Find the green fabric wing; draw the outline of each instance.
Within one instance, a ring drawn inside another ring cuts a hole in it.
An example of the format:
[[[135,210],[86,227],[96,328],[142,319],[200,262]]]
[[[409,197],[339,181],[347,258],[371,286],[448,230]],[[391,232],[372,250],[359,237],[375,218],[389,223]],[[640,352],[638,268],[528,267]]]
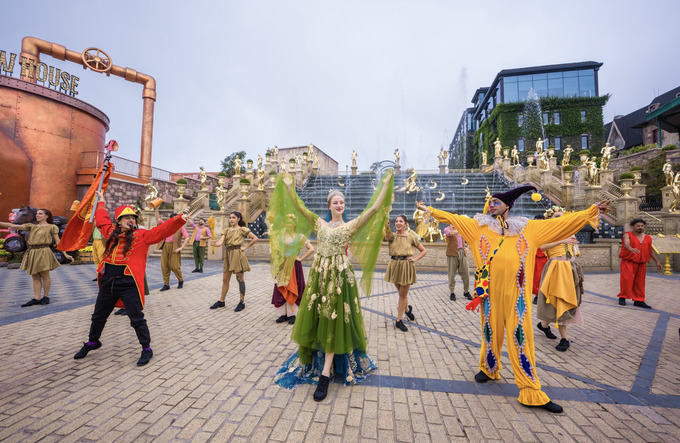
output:
[[[391,209],[394,195],[394,176],[393,173],[387,185],[383,183],[384,175],[381,179],[362,215],[369,209],[375,205],[384,187],[387,187],[384,198],[380,204],[376,213],[362,226],[352,235],[350,249],[353,255],[359,263],[362,269],[362,276],[360,282],[362,288],[367,297],[370,297],[372,284],[372,279],[378,257],[384,236],[385,229]]]
[[[280,286],[285,286],[289,282],[295,261],[314,228],[318,216],[308,211],[292,186],[288,189],[282,178],[289,175],[285,173],[276,177],[277,183],[271,197],[267,210],[266,221],[269,228],[270,245],[271,251],[270,272],[275,283]]]

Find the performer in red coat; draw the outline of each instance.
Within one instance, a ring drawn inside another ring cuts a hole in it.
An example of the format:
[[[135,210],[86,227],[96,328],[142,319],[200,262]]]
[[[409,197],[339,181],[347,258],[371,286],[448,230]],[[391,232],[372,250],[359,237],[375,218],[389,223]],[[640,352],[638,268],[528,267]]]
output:
[[[125,308],[142,348],[141,356],[137,363],[140,366],[147,364],[153,355],[150,345],[150,334],[142,311],[144,306],[144,278],[148,248],[153,245],[172,235],[181,228],[190,217],[184,214],[175,217],[163,224],[149,230],[137,228],[138,219],[133,207],[126,205],[118,207],[115,212],[116,221],[113,225],[105,208],[103,195],[101,192],[95,214],[95,223],[106,241],[106,247],[98,270],[99,292],[96,301],[89,334],[89,340],[73,358],[83,359],[90,351],[101,347],[100,337],[108,317],[116,306]]]
[[[646,308],[652,308],[645,301],[645,291],[646,269],[647,262],[652,258],[656,263],[658,270],[662,270],[662,266],[655,253],[652,247],[652,241],[651,237],[643,233],[646,223],[643,219],[635,219],[630,222],[631,231],[624,233],[622,240],[622,247],[619,257],[621,258],[620,267],[620,292],[618,295],[620,305],[626,306],[626,299],[632,299],[634,306]]]

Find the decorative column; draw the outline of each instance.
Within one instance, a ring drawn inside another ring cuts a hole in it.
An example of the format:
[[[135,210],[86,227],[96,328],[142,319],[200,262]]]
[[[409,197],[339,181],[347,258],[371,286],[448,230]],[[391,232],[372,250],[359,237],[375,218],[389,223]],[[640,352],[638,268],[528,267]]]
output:
[[[173,212],[177,214],[181,213],[185,209],[187,208],[189,204],[189,200],[183,197],[175,197],[173,200]]]
[[[638,199],[633,197],[623,197],[615,200],[613,203],[616,208],[616,225],[622,226],[634,218],[638,211]]]
[[[550,183],[552,178],[552,174],[550,170],[540,170],[540,184],[543,191],[547,193],[550,191]]]
[[[506,157],[502,159],[502,170],[505,171],[509,170],[511,166],[511,159]]]
[[[607,183],[614,183],[614,172],[611,170],[600,170],[599,173],[600,183],[601,185],[605,185]]]
[[[571,183],[565,183],[562,188],[562,206],[564,206],[566,211],[574,211],[575,190],[575,186]]]
[[[351,166],[351,175],[357,175],[357,166]]]
[[[600,200],[602,189],[602,187],[597,185],[593,186],[589,185],[585,187],[585,203],[586,207],[588,207]]]
[[[500,168],[502,167],[503,157],[501,156],[497,156],[495,157],[494,158],[494,165]]]
[[[674,200],[674,198],[672,190],[672,186],[666,186],[662,188],[661,187],[662,199],[662,210],[666,212],[668,212]]]
[[[197,193],[197,198],[203,198],[202,207],[205,211],[210,209],[209,205],[209,201],[210,193],[208,190],[198,190]]]
[[[446,172],[446,165],[444,164],[440,164],[439,167],[439,173],[441,174],[445,174]]]

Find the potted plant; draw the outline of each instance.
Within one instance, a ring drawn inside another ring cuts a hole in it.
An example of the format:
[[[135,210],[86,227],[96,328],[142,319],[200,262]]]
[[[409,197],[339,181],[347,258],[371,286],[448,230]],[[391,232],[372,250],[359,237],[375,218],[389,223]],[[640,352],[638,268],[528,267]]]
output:
[[[639,181],[641,180],[642,176],[642,170],[645,169],[641,166],[633,166],[632,168],[631,166],[631,171],[634,176],[635,183],[634,181],[633,185],[640,185]]]
[[[0,250],[0,262],[8,262],[12,255],[13,254],[3,248],[1,249]]]
[[[253,160],[251,159],[247,159],[246,162],[247,168],[247,172],[251,172],[253,164]]]
[[[550,158],[554,157],[555,150],[555,146],[551,145],[547,147],[547,151],[548,155]]]
[[[571,165],[566,165],[562,167],[562,174],[566,184],[572,184],[572,182],[574,175],[574,167]]]
[[[527,158],[528,166],[533,166],[533,163],[535,158],[534,154],[529,153],[528,155],[527,153]]]
[[[584,149],[579,152],[579,157],[582,164],[585,164],[586,160],[587,162],[591,153],[588,149]]]
[[[81,263],[93,263],[93,251],[92,246],[88,246],[86,247],[78,250],[78,256]]]
[[[621,189],[624,193],[624,197],[629,197],[629,193],[632,189],[632,185],[635,177],[633,173],[629,172],[625,172],[619,175],[619,180]]]
[[[507,159],[509,155],[510,151],[510,149],[508,148],[503,148],[504,159],[505,158]]]
[[[184,198],[184,194],[186,191],[187,180],[183,178],[181,178],[176,181],[177,189],[177,191],[179,195],[179,198]]]
[[[224,183],[227,175],[226,173],[222,171],[223,172],[218,173],[218,186],[220,187],[224,187]]]
[[[251,181],[246,178],[241,178],[239,181],[240,189],[240,193],[241,191],[243,198],[244,196],[245,198],[248,193],[250,182]]]

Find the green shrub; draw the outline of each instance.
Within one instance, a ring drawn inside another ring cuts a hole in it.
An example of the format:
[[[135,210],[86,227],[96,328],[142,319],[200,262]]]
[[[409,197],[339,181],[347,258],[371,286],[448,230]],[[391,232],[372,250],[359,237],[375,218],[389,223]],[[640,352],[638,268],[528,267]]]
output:
[[[642,166],[633,166],[629,169],[632,171],[640,171],[644,170],[644,167]]]
[[[223,172],[219,172],[218,175],[218,177],[226,177],[227,175],[226,173],[222,171]]]
[[[620,173],[619,180],[630,179],[634,179],[634,174],[630,172],[625,172],[621,174]]]
[[[574,166],[570,165],[566,165],[562,167],[562,170],[566,172],[572,171],[574,170]]]
[[[661,149],[662,152],[666,152],[665,151],[677,149],[677,146],[672,144],[668,144],[670,145],[667,145],[662,148]]]
[[[245,178],[241,178],[239,182],[239,183],[244,184],[250,184],[250,181],[249,180]]]
[[[177,184],[187,184],[187,180],[183,178],[181,178],[176,181]]]
[[[587,149],[582,149],[584,150],[577,151],[578,155],[586,155],[590,156],[591,155],[591,151]]]

